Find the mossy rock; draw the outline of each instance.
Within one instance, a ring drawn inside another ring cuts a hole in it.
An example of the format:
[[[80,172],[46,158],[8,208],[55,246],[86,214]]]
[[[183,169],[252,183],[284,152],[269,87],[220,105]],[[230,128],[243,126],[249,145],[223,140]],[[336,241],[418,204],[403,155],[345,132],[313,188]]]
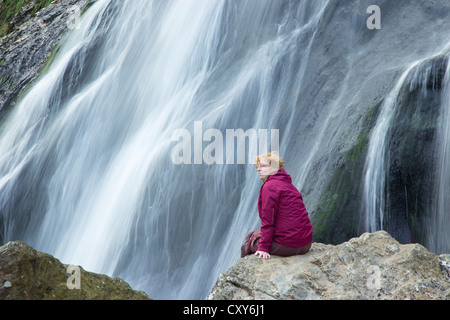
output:
[[[120,278],[89,272],[78,266],[71,266],[76,272],[72,273],[69,265],[65,265],[49,254],[40,252],[20,241],[12,241],[0,247],[0,300],[7,300],[150,300],[147,294],[141,291],[133,290],[130,285]]]
[[[21,20],[25,17],[30,17],[36,14],[40,10],[46,7],[51,4],[54,0],[0,0],[0,37],[2,37],[9,33],[14,26],[16,19]]]
[[[341,160],[340,165],[336,168],[325,189],[317,205],[314,213],[311,218],[314,229],[313,237],[315,241],[334,244],[340,243],[354,237],[360,233],[360,213],[362,209],[362,199],[364,167],[369,141],[370,133],[375,123],[381,108],[382,100],[368,109],[365,116],[362,121],[362,127],[356,141],[350,149],[341,153]]]

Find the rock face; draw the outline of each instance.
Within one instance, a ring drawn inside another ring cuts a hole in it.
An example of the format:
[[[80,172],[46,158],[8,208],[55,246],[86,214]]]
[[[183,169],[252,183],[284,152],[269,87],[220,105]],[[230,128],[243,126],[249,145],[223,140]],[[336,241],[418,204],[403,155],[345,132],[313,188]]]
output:
[[[37,79],[45,65],[51,59],[53,50],[57,48],[67,31],[69,31],[77,17],[94,1],[90,0],[63,0],[61,1],[55,1],[45,8],[33,15],[29,13],[35,7],[35,0],[23,7],[18,15],[13,18],[14,26],[11,31],[4,37],[0,39],[0,117],[2,111],[13,107],[19,97],[27,86]]]
[[[0,247],[0,299],[5,300],[126,300],[146,300],[151,299],[143,292],[134,290],[122,279],[89,272],[78,266],[65,265],[51,255],[37,251],[21,241],[12,241]]]
[[[432,299],[450,299],[449,256],[445,255],[438,256],[431,253],[424,247],[418,244],[401,244],[384,231],[367,233],[336,246],[314,243],[309,253],[305,255],[285,258],[273,256],[267,260],[261,260],[254,256],[248,256],[239,260],[234,266],[220,276],[215,286],[207,298],[211,300],[230,299],[281,299],[285,300],[298,299],[417,299],[425,300]]]

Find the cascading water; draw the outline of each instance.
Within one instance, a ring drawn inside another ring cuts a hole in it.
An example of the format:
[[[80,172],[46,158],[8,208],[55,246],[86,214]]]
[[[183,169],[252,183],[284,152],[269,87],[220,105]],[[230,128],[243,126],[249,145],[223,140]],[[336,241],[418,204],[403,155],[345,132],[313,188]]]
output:
[[[442,96],[440,104],[440,116],[436,121],[436,129],[437,162],[433,167],[434,173],[428,173],[429,176],[435,177],[436,181],[431,181],[428,186],[434,194],[425,194],[431,199],[408,199],[407,182],[403,186],[405,191],[399,190],[405,202],[404,215],[408,217],[415,208],[408,208],[409,203],[425,202],[422,214],[425,234],[423,241],[426,246],[434,252],[444,253],[450,250],[450,233],[448,209],[449,199],[446,195],[449,174],[447,170],[448,156],[448,106],[449,100],[448,93],[450,85],[448,81],[448,61],[446,61],[445,79],[439,79],[434,64],[436,59],[449,51],[450,43],[446,42],[433,56],[411,63],[402,74],[394,87],[384,100],[377,122],[371,133],[365,166],[363,206],[365,210],[365,230],[371,232],[388,228],[384,219],[389,210],[394,210],[388,202],[391,195],[387,180],[390,174],[390,154],[391,150],[387,145],[392,138],[390,130],[394,121],[394,114],[402,103],[400,97],[405,89],[410,90],[420,89],[420,96],[427,97],[427,91],[430,87],[434,89],[434,82],[442,83]],[[403,222],[404,228],[396,226],[399,238],[406,242],[411,242],[410,231],[405,232],[398,229],[408,229],[407,222]]]
[[[119,276],[156,299],[204,299],[220,273],[237,260],[245,234],[258,227],[257,200],[260,182],[249,159],[243,164],[229,164],[229,154],[214,153],[223,156],[223,164],[207,164],[204,154],[211,142],[210,132],[223,133],[223,148],[228,144],[227,129],[279,130],[279,148],[295,184],[301,190],[311,214],[320,206],[320,194],[361,128],[360,120],[374,103],[384,99],[384,112],[394,111],[396,95],[414,62],[435,55],[435,47],[447,41],[446,17],[442,17],[443,31],[426,38],[428,23],[415,30],[418,38],[399,46],[389,59],[384,58],[386,43],[404,39],[411,27],[397,27],[389,33],[389,23],[395,25],[399,20],[386,15],[381,30],[368,30],[366,25],[368,1],[356,1],[338,5],[335,1],[228,0],[118,1],[98,0],[82,17],[79,29],[70,32],[49,70],[29,91],[7,117],[0,129],[0,237],[4,242],[19,238],[39,250],[51,253],[65,263],[81,265],[87,270]],[[176,164],[173,160],[178,131],[191,133],[193,151],[189,163]],[[443,177],[450,177],[445,165],[448,152],[448,113],[442,113],[440,167]],[[384,130],[379,123],[373,141],[383,138]],[[405,15],[418,9],[414,5],[402,4]],[[446,189],[448,179],[437,181],[439,190]],[[385,169],[367,168],[375,177]],[[435,221],[449,221],[443,210]],[[383,224],[369,224],[366,231],[373,231]],[[278,143],[273,137],[259,135],[271,141],[270,148]],[[447,74],[445,104],[449,103]]]
[[[248,161],[243,165],[176,165],[171,161],[172,135],[179,128],[191,130],[195,121],[201,121],[204,129],[215,128],[225,133],[225,129],[252,128],[267,129],[280,128],[275,118],[263,115],[280,112],[272,99],[285,99],[289,86],[299,85],[300,75],[275,80],[273,75],[284,76],[282,58],[287,62],[303,52],[295,51],[295,42],[316,26],[325,2],[317,1],[299,4],[271,2],[183,1],[98,1],[83,17],[79,29],[70,35],[49,72],[36,84],[10,116],[3,128],[0,142],[1,204],[5,239],[20,238],[41,250],[52,253],[66,263],[77,263],[89,270],[122,276],[136,287],[147,290],[153,298],[203,298],[225,264],[229,265],[239,253],[240,240],[230,245],[229,239],[242,239],[257,221],[255,202],[259,182]],[[241,17],[247,12],[252,12],[252,24]]]
[[[373,130],[367,156],[364,181],[364,196],[363,200],[365,205],[365,230],[372,232],[383,229],[384,225],[383,221],[385,206],[384,207],[385,197],[385,192],[386,160],[387,156],[385,142],[386,144],[386,134],[390,124],[395,107],[397,97],[405,79],[412,67],[410,67],[404,72],[396,85],[386,98],[382,106],[381,114],[379,115],[377,124]]]
[[[450,58],[447,61],[447,67],[443,81],[443,85],[444,91],[440,117],[437,128],[438,133],[437,144],[438,148],[437,157],[437,162],[436,183],[434,187],[435,196],[434,201],[435,206],[432,211],[432,215],[429,219],[429,226],[426,231],[427,235],[427,241],[426,246],[435,252],[442,253],[446,253],[450,252],[450,197],[448,193],[450,189],[450,166],[448,165],[450,161]]]

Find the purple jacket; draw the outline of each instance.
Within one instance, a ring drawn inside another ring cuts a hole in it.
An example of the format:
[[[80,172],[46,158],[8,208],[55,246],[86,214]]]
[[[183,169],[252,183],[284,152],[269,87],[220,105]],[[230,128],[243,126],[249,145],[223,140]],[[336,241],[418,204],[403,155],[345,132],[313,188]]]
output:
[[[267,177],[260,190],[258,200],[258,209],[261,222],[261,238],[258,250],[269,253],[272,245],[272,241],[288,247],[300,247],[308,244],[312,242],[312,234],[313,228],[310,222],[308,214],[302,199],[302,196],[292,183],[290,175],[289,176],[283,168],[276,173]]]

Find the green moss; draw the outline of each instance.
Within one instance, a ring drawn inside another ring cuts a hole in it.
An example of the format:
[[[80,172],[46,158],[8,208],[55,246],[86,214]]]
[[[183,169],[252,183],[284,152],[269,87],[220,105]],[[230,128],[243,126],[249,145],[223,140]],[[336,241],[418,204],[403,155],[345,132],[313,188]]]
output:
[[[381,104],[381,102],[368,109],[366,115],[362,121],[362,128],[352,148],[344,152],[341,156],[341,165],[337,167],[329,181],[317,205],[314,213],[311,218],[314,229],[314,241],[337,244],[346,241],[350,238],[358,235],[359,229],[359,220],[362,202],[361,199],[363,189],[361,185],[363,179],[365,160],[369,142],[370,132],[377,119]]]
[[[328,229],[328,222],[336,209],[336,202],[340,196],[336,193],[331,197],[326,196],[322,197],[320,203],[324,206],[323,208],[319,207],[314,217],[313,226],[314,224],[314,238],[326,238],[326,233]]]
[[[369,141],[369,137],[367,133],[368,132],[364,132],[360,133],[357,139],[357,141],[355,145],[351,150],[347,152],[346,158],[351,160],[353,162],[364,152],[365,152]]]
[[[23,6],[30,4],[33,0],[0,0],[0,37],[2,37],[9,33],[14,26],[11,24],[11,20],[19,14]],[[31,16],[36,14],[40,10],[50,5],[53,0],[36,0],[34,8],[27,14]]]
[[[54,60],[56,56],[59,51],[60,47],[58,44],[57,46],[53,48],[49,56],[41,70],[38,72],[41,74],[43,74],[47,72]]]

